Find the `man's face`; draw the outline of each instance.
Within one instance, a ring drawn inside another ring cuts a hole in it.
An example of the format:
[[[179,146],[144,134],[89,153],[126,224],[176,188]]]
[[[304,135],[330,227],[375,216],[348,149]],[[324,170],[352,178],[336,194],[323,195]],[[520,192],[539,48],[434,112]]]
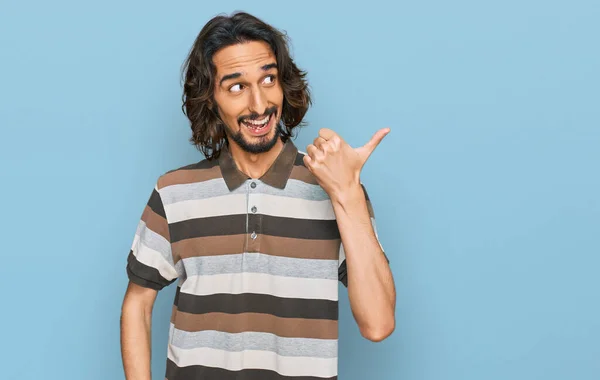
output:
[[[281,116],[283,100],[283,91],[279,80],[276,59],[268,44],[264,42],[253,41],[227,47],[220,50],[214,55],[213,60],[216,70],[216,86],[214,96],[221,119],[226,123],[226,134],[244,150],[251,153],[261,153],[269,150],[275,145],[279,136],[277,125]]]

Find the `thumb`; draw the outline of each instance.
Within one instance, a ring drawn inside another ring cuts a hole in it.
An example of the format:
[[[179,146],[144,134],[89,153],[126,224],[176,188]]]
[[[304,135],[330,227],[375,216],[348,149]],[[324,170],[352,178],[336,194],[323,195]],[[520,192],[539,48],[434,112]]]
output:
[[[386,135],[390,132],[390,128],[384,128],[377,131],[372,137],[369,142],[368,142],[363,146],[356,149],[359,154],[365,163],[370,156]]]

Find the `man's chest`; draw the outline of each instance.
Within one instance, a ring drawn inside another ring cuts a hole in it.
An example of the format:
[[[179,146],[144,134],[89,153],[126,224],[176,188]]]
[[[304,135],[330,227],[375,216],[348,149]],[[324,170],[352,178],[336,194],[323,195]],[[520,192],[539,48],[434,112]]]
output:
[[[186,200],[174,202],[165,206],[175,261],[182,261],[181,265],[187,274],[220,274],[236,272],[253,272],[276,273],[292,276],[323,278],[332,278],[336,276],[341,240],[331,201],[321,188],[292,182],[285,190],[274,189],[258,181],[249,181],[235,191],[229,192],[222,188],[195,194],[186,194]]]

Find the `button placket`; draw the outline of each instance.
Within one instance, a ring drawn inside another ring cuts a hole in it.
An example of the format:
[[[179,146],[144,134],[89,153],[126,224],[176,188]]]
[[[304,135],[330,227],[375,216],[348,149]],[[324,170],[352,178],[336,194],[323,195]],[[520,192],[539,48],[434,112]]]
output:
[[[246,208],[247,218],[249,222],[248,227],[246,233],[250,240],[248,242],[248,252],[254,251],[254,242],[257,236],[254,225],[252,214],[253,213],[251,207],[254,201],[254,190],[257,186],[256,181],[250,181],[248,192],[249,194],[247,198],[248,202]]]
[[[259,215],[256,215],[258,211],[257,202],[257,192],[258,185],[256,181],[252,181],[250,184],[247,209],[249,223],[247,232],[249,235],[250,240],[248,245],[249,251],[255,252],[258,251],[260,229],[259,228]]]

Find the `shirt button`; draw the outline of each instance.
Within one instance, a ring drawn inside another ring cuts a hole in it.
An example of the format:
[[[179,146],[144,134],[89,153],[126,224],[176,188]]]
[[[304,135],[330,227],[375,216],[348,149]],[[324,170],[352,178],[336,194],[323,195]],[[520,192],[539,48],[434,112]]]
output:
[[[251,210],[253,212],[251,213],[256,213],[257,211],[257,207],[255,206],[253,206]]]
[[[254,241],[257,237],[257,236],[256,232],[252,232],[251,237]]]
[[[251,188],[256,188],[256,183],[254,182],[251,183]]]

